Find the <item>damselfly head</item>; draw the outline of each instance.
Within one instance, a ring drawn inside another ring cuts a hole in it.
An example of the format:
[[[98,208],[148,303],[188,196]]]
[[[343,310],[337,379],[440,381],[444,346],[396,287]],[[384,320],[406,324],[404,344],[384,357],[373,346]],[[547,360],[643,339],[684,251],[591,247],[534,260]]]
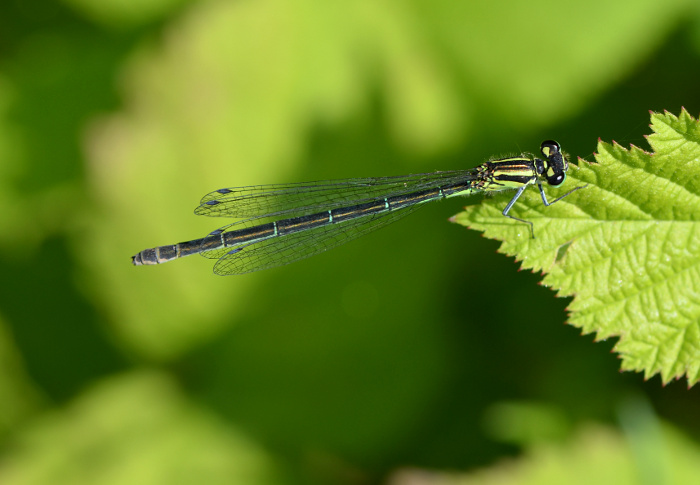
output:
[[[541,143],[541,152],[545,158],[544,163],[544,174],[548,184],[556,188],[565,182],[566,176],[566,172],[568,169],[568,155],[562,152],[559,143],[553,140],[547,140]]]

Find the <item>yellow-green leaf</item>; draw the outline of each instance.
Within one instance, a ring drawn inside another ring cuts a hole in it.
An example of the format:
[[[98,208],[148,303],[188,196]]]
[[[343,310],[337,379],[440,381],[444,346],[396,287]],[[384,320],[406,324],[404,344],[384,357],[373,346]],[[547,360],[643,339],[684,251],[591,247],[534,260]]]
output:
[[[510,213],[534,222],[537,239],[530,239],[527,225],[504,218],[501,213],[509,195],[498,196],[455,217],[456,221],[485,232],[486,236],[503,241],[500,251],[517,258],[524,268],[545,272],[544,284],[557,290],[560,296],[572,296],[569,322],[587,333],[595,332],[598,339],[619,338],[615,348],[622,360],[622,369],[643,372],[647,378],[659,373],[664,383],[685,376],[691,386],[700,378],[700,168],[700,124],[684,110],[678,117],[668,113],[651,115],[653,134],[647,138],[653,151],[646,152],[634,146],[629,149],[599,141],[596,165],[582,161],[579,168],[571,168],[569,180],[559,189],[562,193],[577,185],[590,184],[551,207],[544,207],[535,189],[523,195]]]

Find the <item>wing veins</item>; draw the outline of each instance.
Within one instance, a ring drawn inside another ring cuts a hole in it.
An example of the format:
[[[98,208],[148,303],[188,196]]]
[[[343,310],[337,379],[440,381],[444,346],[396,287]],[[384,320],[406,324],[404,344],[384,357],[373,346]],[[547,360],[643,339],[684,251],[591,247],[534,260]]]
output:
[[[388,196],[404,194],[459,180],[469,180],[475,178],[475,170],[467,170],[438,172],[394,177],[355,179],[279,185],[265,185],[227,189],[220,189],[204,196],[200,205],[195,210],[195,214],[217,217],[248,218],[252,219],[264,217],[277,218],[289,218],[382,199]],[[231,191],[224,194],[220,191]]]
[[[418,204],[391,211],[370,214],[340,223],[327,225],[314,229],[276,237],[266,240],[208,252],[213,254],[203,254],[207,257],[220,257],[214,267],[214,272],[220,275],[243,274],[284,265],[304,259],[341,245],[394,222],[416,210],[425,204]]]

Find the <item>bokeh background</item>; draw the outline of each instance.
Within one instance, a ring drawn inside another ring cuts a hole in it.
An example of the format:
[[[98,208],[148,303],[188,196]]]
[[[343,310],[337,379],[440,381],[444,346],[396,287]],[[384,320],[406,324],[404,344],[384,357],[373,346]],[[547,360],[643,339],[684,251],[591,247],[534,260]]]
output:
[[[436,203],[382,231],[298,264],[238,277],[214,277],[210,261],[196,256],[158,267],[131,267],[130,256],[143,248],[197,238],[229,222],[192,215],[201,195],[221,187],[351,177],[382,176],[473,167],[491,156],[537,150],[542,139],[556,138],[572,155],[591,158],[598,138],[645,147],[649,110],[700,113],[700,3],[689,0],[586,1],[266,0],[76,0],[23,2],[16,0],[0,4],[0,484],[310,484],[573,483],[691,483],[700,474],[700,390],[678,381],[662,386],[660,378],[620,372],[612,341],[598,342],[565,323],[567,300],[537,284],[541,276],[519,271],[516,262],[496,253],[498,244],[447,220],[480,197]]]

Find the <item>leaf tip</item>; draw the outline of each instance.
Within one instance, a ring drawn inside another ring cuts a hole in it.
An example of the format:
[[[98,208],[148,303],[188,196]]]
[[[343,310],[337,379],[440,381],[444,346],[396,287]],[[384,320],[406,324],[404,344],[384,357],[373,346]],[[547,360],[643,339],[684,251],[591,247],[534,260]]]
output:
[[[598,164],[597,160],[593,159],[595,160],[590,161],[585,158],[578,156],[577,159],[577,165],[580,166],[582,165],[582,162],[586,162],[588,164]],[[593,157],[597,156],[597,152],[593,152]]]

